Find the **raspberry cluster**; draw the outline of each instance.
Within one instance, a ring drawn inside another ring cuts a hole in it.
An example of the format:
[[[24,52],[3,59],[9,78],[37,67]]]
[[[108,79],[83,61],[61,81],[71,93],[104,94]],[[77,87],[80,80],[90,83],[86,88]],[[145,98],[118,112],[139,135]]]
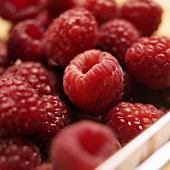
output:
[[[0,170],[8,170],[90,170],[94,169],[100,164],[157,121],[168,112],[170,103],[170,38],[157,36],[156,32],[161,24],[163,9],[154,0],[128,0],[121,5],[115,0],[34,0],[0,0],[0,16],[4,19],[9,21],[12,25],[6,40],[0,40]]]

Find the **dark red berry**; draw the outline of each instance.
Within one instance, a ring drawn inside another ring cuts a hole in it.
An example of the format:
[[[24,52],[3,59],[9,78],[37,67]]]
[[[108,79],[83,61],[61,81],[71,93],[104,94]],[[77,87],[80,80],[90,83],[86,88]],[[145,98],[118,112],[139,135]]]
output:
[[[11,138],[1,138],[0,141],[0,169],[3,170],[29,170],[37,166],[41,163],[41,158],[40,156],[38,147],[33,143],[32,142],[27,140],[23,137],[16,137],[18,136]]]
[[[7,49],[7,44],[4,42],[0,41],[0,68],[1,66],[5,68],[9,63],[9,59]]]
[[[37,20],[36,19],[34,20],[25,20],[20,22],[15,25],[10,33],[8,43],[8,50],[9,58],[13,60],[15,60],[19,58],[24,61],[29,61],[27,60],[34,61],[43,61],[44,57],[43,44],[42,42],[44,30],[43,28]]]
[[[61,81],[61,77],[59,73],[53,71],[48,68],[41,63],[37,62],[29,61],[21,62],[23,61],[18,61],[13,65],[11,66],[6,69],[4,75],[9,77],[13,76],[17,76],[20,79],[26,82],[32,86],[39,94],[39,95],[48,94],[46,95],[53,94],[60,94],[61,90],[61,85],[62,85]]]
[[[93,49],[95,50],[88,50],[83,53],[77,55],[70,63],[65,70],[63,81],[64,90],[66,94],[69,98],[73,104],[77,105],[78,107],[91,114],[96,115],[102,114],[109,110],[114,105],[120,100],[122,96],[123,82],[123,76],[122,69],[120,65],[116,59],[109,53]]]
[[[39,123],[44,112],[41,110],[40,105],[40,98],[36,91],[28,84],[14,77],[10,78],[1,78],[0,81],[0,136],[22,135],[24,134],[24,135],[32,133],[39,127]]]
[[[124,57],[128,48],[135,42],[138,40],[139,36],[138,30],[134,27],[135,26],[128,21],[123,19],[115,19],[113,20],[112,20],[103,24],[100,28],[99,32],[100,36],[100,39],[98,45],[101,49],[110,52],[114,57],[118,58],[117,59],[121,64],[124,63]]]
[[[157,30],[161,22],[163,10],[161,6],[158,5],[155,1],[151,0],[127,0],[122,6],[120,10],[121,16],[123,18],[128,20],[136,26],[140,33],[140,35],[145,36],[149,36],[154,33],[153,32]]]
[[[115,135],[112,131],[111,129],[104,125],[91,121],[84,120],[73,124],[53,138],[51,145],[50,154],[50,159],[54,166],[54,168],[62,170],[90,170],[94,169],[101,163],[110,156],[119,150],[121,146]]]
[[[84,9],[74,9],[68,10],[55,19],[53,21],[49,26],[45,34],[44,40],[47,59],[49,63],[54,65],[58,65],[62,67],[66,67],[69,63],[71,59],[73,59],[76,55],[85,50],[92,48],[96,45],[97,41],[98,33],[97,27],[98,29],[97,23],[93,15],[88,11]]]
[[[44,9],[44,0],[11,0],[0,0],[0,15],[4,18],[13,22],[14,23],[18,22],[22,20],[33,18],[43,9]]]
[[[159,110],[154,106],[150,104],[135,103],[125,102],[120,102],[117,106],[113,107],[107,114],[103,116],[103,122],[112,127],[118,136],[120,140],[122,145],[126,144],[135,137],[150,126],[155,122],[161,118],[164,114],[164,112],[160,110]]]
[[[139,41],[133,44],[128,50],[126,54],[125,59],[126,65],[131,74],[134,76],[137,81],[153,89],[164,89],[169,87],[170,85],[170,42],[169,38],[163,37],[155,37],[151,36],[153,37],[148,37],[139,39]]]

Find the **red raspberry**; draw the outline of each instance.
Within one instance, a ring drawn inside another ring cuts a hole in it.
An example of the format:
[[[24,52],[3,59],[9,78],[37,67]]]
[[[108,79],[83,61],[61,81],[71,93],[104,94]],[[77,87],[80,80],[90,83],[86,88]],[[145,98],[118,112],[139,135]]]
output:
[[[0,142],[0,169],[3,170],[29,170],[37,166],[41,163],[41,158],[40,156],[38,147],[33,143],[30,141],[29,141],[22,137],[15,137],[11,138],[3,139],[1,137]]]
[[[45,49],[47,57],[48,60],[50,64],[57,65],[62,66],[60,67],[65,67],[69,64],[70,60],[74,58],[74,56],[85,50],[92,48],[96,45],[97,41],[98,34],[97,27],[98,29],[97,23],[93,15],[88,11],[84,9],[72,9],[63,13],[57,18],[53,20],[46,32],[45,35],[44,42],[45,40]]]
[[[23,80],[32,86],[39,94],[39,95],[48,94],[60,94],[61,88],[61,82],[60,74],[49,69],[42,64],[38,62],[28,61],[22,62],[18,61],[13,65],[11,66],[6,69],[4,75],[9,77],[16,76],[20,79]]]
[[[150,104],[135,103],[125,102],[120,102],[117,106],[113,107],[107,114],[103,116],[103,122],[110,126],[111,126],[118,136],[122,145],[126,144],[127,143],[143,131],[150,126],[164,115],[164,112],[160,110],[159,110],[154,106]]]
[[[22,134],[26,135],[27,134],[33,133],[39,126],[40,121],[44,111],[41,110],[40,105],[40,98],[39,96],[33,88],[28,84],[13,77],[11,78],[5,79],[7,78],[1,78],[0,81],[0,136],[22,135]]]
[[[120,10],[120,14],[122,18],[129,20],[130,22],[134,24],[139,31],[142,36],[150,36],[153,32],[157,30],[161,22],[162,15],[163,11],[161,6],[158,5],[155,1],[151,0],[127,0],[122,6]]]
[[[113,20],[112,20],[103,24],[100,28],[99,32],[100,36],[100,39],[98,45],[101,49],[109,52],[118,59],[118,60],[122,65],[124,62],[124,57],[127,50],[132,44],[138,40],[139,36],[139,34],[137,30],[129,21],[122,19],[115,19]]]
[[[56,169],[68,170],[91,170],[93,169],[110,156],[119,150],[121,146],[115,135],[112,131],[111,129],[104,125],[91,121],[84,120],[73,124],[53,138],[51,145],[50,156],[52,163]]]
[[[151,36],[153,37],[148,37],[139,39],[139,41],[131,46],[128,50],[125,57],[125,62],[130,73],[134,76],[137,81],[144,84],[149,87],[153,89],[161,89],[168,88],[170,85],[170,41],[168,38],[164,37],[155,37]]]
[[[19,22],[19,21],[31,18],[34,18],[43,8],[44,10],[44,0],[0,0],[0,15],[4,18],[13,22],[14,23]]]
[[[22,59],[22,60],[41,61],[43,61],[44,58],[43,53],[43,44],[42,42],[44,30],[37,20],[24,20],[15,25],[10,33],[8,43],[8,50],[9,58],[13,60],[15,60],[18,58]]]
[[[81,53],[74,58],[66,68],[65,71],[63,81],[64,90],[73,104],[77,105],[80,108],[86,111],[91,114],[96,115],[102,114],[109,110],[114,105],[120,100],[122,96],[123,82],[123,76],[122,69],[120,65],[116,59],[109,53],[93,49],[95,50],[88,50],[83,53]]]
[[[54,170],[54,168],[53,164],[52,164],[48,162],[47,163],[43,163],[35,168],[33,169],[30,170]]]
[[[77,6],[79,6],[83,7],[91,12],[95,17],[99,24],[101,24],[108,21],[113,19],[117,17],[118,15],[119,10],[117,4],[115,0],[84,0],[77,2]]]

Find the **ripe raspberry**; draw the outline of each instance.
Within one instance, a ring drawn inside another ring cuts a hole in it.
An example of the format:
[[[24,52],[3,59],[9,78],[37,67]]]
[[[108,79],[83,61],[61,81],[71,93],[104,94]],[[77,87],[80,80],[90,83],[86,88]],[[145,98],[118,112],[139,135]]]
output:
[[[17,0],[0,0],[0,15],[4,18],[11,21],[11,22],[16,23],[22,20],[28,19],[30,18],[34,18],[43,8],[44,10],[44,0],[23,0],[25,1]]]
[[[127,143],[143,131],[150,126],[164,115],[164,112],[160,110],[159,110],[154,106],[150,104],[135,103],[125,102],[120,102],[117,106],[113,107],[107,114],[103,116],[103,122],[110,126],[111,126],[118,136],[122,145],[126,144]]]
[[[111,129],[106,126],[92,121],[85,120],[73,124],[53,138],[51,145],[50,154],[50,158],[52,162],[52,163],[56,169],[68,170],[91,170],[93,169],[110,156],[119,150],[121,146],[115,135],[112,131]]]
[[[0,81],[0,136],[22,135],[22,134],[26,135],[32,133],[38,128],[43,112],[40,107],[40,98],[39,96],[33,88],[28,84],[22,81],[21,81],[14,77],[10,78],[1,78]]]
[[[42,42],[44,30],[37,20],[25,20],[27,21],[22,21],[15,25],[10,33],[8,43],[8,50],[9,58],[13,60],[15,60],[18,58],[19,58],[25,61],[25,60],[38,61],[43,61],[44,58],[43,53],[43,46]]]
[[[99,32],[100,36],[100,39],[98,45],[100,48],[101,49],[109,52],[114,56],[116,57],[118,61],[122,64],[124,63],[124,57],[127,50],[132,44],[138,40],[139,36],[139,34],[137,30],[129,21],[122,19],[115,19],[113,20],[112,20],[103,24],[100,28]]]
[[[144,84],[149,87],[153,89],[161,89],[168,88],[170,85],[170,41],[168,38],[164,37],[157,37],[151,36],[153,37],[147,37],[139,39],[139,41],[131,46],[128,50],[125,57],[125,62],[130,73],[134,76],[137,81]]]
[[[35,168],[31,169],[32,170],[54,170],[54,168],[53,164],[52,164],[48,162],[47,163],[43,163]]]
[[[63,84],[64,90],[66,94],[69,98],[71,102],[90,114],[97,115],[105,113],[107,111],[120,100],[122,96],[123,82],[123,76],[122,69],[120,65],[116,59],[109,53],[93,49],[95,50],[88,50],[83,53],[81,53],[74,58],[66,68],[63,79]]]
[[[122,18],[129,20],[130,22],[134,24],[139,31],[142,37],[143,36],[150,36],[153,32],[157,30],[161,22],[162,13],[163,13],[162,7],[158,5],[155,1],[151,0],[127,0],[122,6],[120,10],[120,14]]]
[[[46,67],[42,64],[38,62],[28,61],[23,62],[21,61],[17,62],[13,65],[11,66],[6,69],[4,75],[9,77],[16,76],[20,79],[26,82],[32,86],[39,94],[40,95],[47,94],[60,94],[61,88],[61,80],[60,75],[56,72],[54,72]]]
[[[1,137],[0,142],[0,169],[3,170],[29,170],[37,166],[41,163],[41,158],[40,156],[38,147],[33,143],[30,141],[29,141],[22,137],[15,137],[11,138],[3,139]]]
[[[88,11],[84,9],[71,9],[61,14],[60,16],[53,20],[49,27],[45,33],[44,42],[45,40],[45,49],[47,57],[49,63],[54,65],[58,65],[62,67],[66,67],[69,64],[70,60],[74,58],[74,56],[85,50],[92,48],[96,45],[97,41],[98,34],[97,27],[98,29],[97,23],[93,15]]]

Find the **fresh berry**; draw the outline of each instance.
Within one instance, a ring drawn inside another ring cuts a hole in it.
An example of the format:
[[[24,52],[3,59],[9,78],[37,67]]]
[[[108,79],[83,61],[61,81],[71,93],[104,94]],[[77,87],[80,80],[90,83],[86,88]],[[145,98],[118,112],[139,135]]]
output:
[[[99,32],[100,38],[98,45],[100,48],[101,49],[110,52],[113,56],[117,58],[117,59],[121,64],[124,63],[124,57],[127,50],[132,44],[138,40],[139,36],[138,30],[134,27],[135,26],[128,21],[123,19],[115,19],[113,20],[112,20],[103,24],[100,28]]]
[[[43,163],[40,165],[30,170],[55,170],[53,164],[48,162],[46,163],[47,162]]]
[[[32,86],[39,94],[39,95],[48,94],[46,95],[53,94],[60,94],[62,82],[61,84],[61,77],[59,73],[53,71],[46,67],[42,64],[38,62],[28,61],[23,62],[18,60],[17,61],[14,65],[13,65],[9,67],[5,70],[4,75],[9,77],[16,76],[20,79],[26,82]]]
[[[79,6],[83,7],[91,12],[95,17],[99,24],[101,24],[108,21],[113,19],[117,17],[118,15],[119,9],[115,0],[82,0],[77,2],[77,6]]]
[[[58,65],[62,67],[66,67],[69,63],[71,59],[73,59],[76,55],[85,50],[92,48],[96,45],[98,37],[98,26],[96,21],[93,15],[88,11],[84,9],[76,8],[77,9],[72,9],[68,10],[60,15],[59,17],[55,18],[51,24],[49,26],[45,33],[44,39],[45,47],[45,51],[47,58],[48,62],[53,65]]]
[[[83,53],[78,54],[70,63],[66,68],[63,79],[63,84],[64,90],[66,94],[69,98],[72,103],[78,106],[78,107],[91,114],[96,115],[102,114],[109,110],[113,105],[117,104],[117,102],[121,100],[122,95],[123,83],[123,76],[122,69],[120,65],[116,59],[110,53],[93,49],[95,50],[88,50]]]
[[[15,25],[10,33],[8,43],[8,50],[9,58],[13,60],[15,60],[18,58],[19,58],[24,61],[28,60],[33,61],[43,61],[44,57],[43,52],[44,54],[43,48],[43,44],[42,42],[44,30],[37,20],[32,20],[21,21]]]
[[[135,78],[137,81],[144,84],[152,89],[162,89],[170,87],[170,42],[169,38],[163,37],[158,37],[152,36],[150,37],[140,38],[138,42],[134,43],[127,51],[125,58],[125,62],[127,67],[130,72]]]
[[[110,156],[119,150],[121,146],[115,135],[112,131],[111,129],[106,126],[96,122],[84,120],[73,124],[53,138],[51,145],[50,156],[50,158],[54,166],[54,168],[58,169],[67,170],[92,170]]]
[[[1,138],[0,141],[0,169],[3,170],[29,170],[37,166],[41,163],[41,158],[40,156],[38,147],[33,143],[30,141],[29,141],[23,137],[13,137],[11,138]]]
[[[164,114],[164,112],[158,109],[154,106],[150,104],[135,103],[125,102],[120,102],[117,106],[113,107],[108,113],[103,116],[103,122],[112,127],[118,136],[122,145],[126,144],[135,137],[150,126],[155,122],[161,118]]]
[[[125,1],[120,10],[121,16],[123,18],[128,20],[136,26],[136,27],[139,31],[141,36],[149,36],[154,33],[153,32],[157,30],[161,22],[163,10],[161,6],[158,5],[155,1],[151,0],[129,0]]]
[[[0,15],[4,18],[11,21],[11,22],[16,23],[22,20],[33,18],[43,9],[44,9],[44,0],[0,0]]]
[[[41,118],[44,112],[40,107],[40,98],[39,96],[33,88],[28,84],[22,81],[21,81],[14,77],[10,78],[1,78],[0,81],[0,136],[24,135],[32,133],[39,127],[39,122],[41,122]]]

